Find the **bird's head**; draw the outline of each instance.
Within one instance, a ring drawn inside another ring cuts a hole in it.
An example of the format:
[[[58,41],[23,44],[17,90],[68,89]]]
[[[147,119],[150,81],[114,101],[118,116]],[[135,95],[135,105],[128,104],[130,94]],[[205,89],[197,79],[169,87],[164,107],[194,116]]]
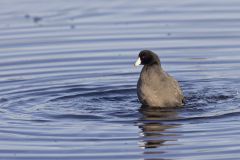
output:
[[[155,64],[160,65],[160,60],[158,56],[158,55],[153,52],[149,50],[144,50],[140,51],[140,52],[138,56],[138,58],[134,65],[136,66],[141,65],[151,65]]]

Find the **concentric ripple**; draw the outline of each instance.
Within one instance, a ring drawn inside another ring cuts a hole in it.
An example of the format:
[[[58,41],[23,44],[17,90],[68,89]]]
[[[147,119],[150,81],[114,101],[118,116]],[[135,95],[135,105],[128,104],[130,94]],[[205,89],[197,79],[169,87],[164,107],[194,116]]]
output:
[[[98,1],[94,0],[90,2],[73,0],[67,1],[60,0],[44,1],[23,0],[19,1],[0,1],[0,150],[0,159],[5,160],[48,159],[90,160],[94,159],[111,160],[123,159],[136,160],[142,159],[149,160],[187,160],[228,160],[239,159],[240,142],[236,140],[240,138],[240,97],[239,93],[240,43],[240,2],[236,0],[222,1],[217,0],[209,1],[204,0],[180,1],[132,1],[128,0],[118,1]],[[137,99],[136,92],[136,84],[141,68],[134,68],[133,64],[140,49],[150,49],[158,53],[161,59],[163,68],[179,80],[186,98],[186,105],[182,108],[159,109],[145,108],[141,106]]]

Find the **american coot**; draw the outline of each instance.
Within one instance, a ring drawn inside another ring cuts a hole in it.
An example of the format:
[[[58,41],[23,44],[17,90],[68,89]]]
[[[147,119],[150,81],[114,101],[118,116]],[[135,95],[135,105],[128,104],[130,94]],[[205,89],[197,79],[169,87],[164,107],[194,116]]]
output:
[[[140,74],[140,76],[137,85],[137,93],[139,101],[145,106],[158,107],[174,107],[183,106],[184,104],[184,98],[183,93],[177,81],[171,76],[162,69],[161,65],[160,60],[157,55],[153,52],[149,50],[142,50],[139,54],[138,58],[135,64],[135,66],[142,65],[144,65]]]

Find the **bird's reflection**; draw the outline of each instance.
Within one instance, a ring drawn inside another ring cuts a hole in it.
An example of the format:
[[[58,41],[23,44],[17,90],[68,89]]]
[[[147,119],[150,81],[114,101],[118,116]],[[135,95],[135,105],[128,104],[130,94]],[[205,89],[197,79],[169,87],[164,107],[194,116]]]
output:
[[[174,108],[170,109],[159,109],[142,106],[139,111],[142,115],[139,121],[138,125],[141,130],[140,131],[141,135],[140,133],[141,144],[140,142],[141,147],[146,149],[153,148],[157,148],[162,146],[169,141],[177,141],[178,136],[174,133],[170,131],[172,129],[180,126],[178,123],[177,125],[175,120],[179,117],[178,116],[177,109]]]

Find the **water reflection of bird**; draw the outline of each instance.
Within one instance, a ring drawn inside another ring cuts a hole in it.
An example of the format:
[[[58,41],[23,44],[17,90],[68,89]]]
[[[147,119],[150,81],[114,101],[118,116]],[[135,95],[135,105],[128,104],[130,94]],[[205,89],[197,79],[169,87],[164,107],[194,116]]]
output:
[[[164,121],[177,119],[178,117],[177,110],[175,109],[167,109],[169,110],[163,109],[159,109],[147,107],[142,106],[139,111],[142,115],[142,116],[139,120],[139,125],[138,125],[141,130],[141,136],[140,138],[142,143],[140,143],[142,147],[146,149],[151,148],[157,148],[162,146],[169,141],[177,141],[177,134],[168,133],[167,131],[170,129],[175,128],[179,126],[179,124],[174,123],[164,123]]]
[[[140,65],[144,65],[139,78],[137,86],[137,92],[139,101],[144,105],[148,106],[157,107],[173,107],[182,106],[184,103],[184,97],[181,89],[177,81],[171,76],[162,69],[160,61],[158,55],[151,51],[147,50],[142,50],[139,54],[137,61],[136,60],[135,66]]]

